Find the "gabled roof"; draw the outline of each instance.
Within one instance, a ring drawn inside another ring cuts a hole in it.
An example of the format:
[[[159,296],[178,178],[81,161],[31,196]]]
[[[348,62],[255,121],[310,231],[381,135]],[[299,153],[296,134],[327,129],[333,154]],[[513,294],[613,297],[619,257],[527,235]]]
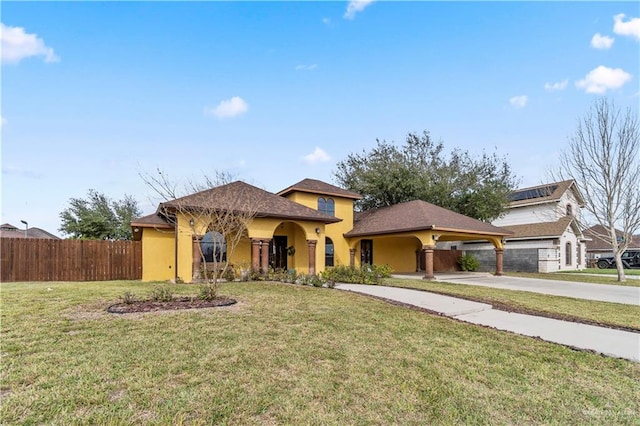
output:
[[[511,193],[509,197],[511,201],[509,206],[512,208],[529,205],[540,204],[559,201],[564,193],[571,189],[574,193],[581,207],[584,205],[584,201],[573,180],[567,180],[565,181],[552,183],[535,186],[519,189]]]
[[[592,240],[586,242],[587,250],[590,251],[611,251],[612,249],[610,244],[598,235],[608,235],[608,230],[604,227],[600,225],[595,225],[585,230],[583,234]],[[640,235],[634,235],[633,240],[629,246],[629,249],[636,249],[640,248]],[[616,230],[616,236],[622,236],[622,231]]]
[[[367,236],[424,230],[430,230],[460,232],[475,234],[502,236],[510,236],[510,231],[437,206],[421,200],[416,200],[366,211],[357,215],[353,229],[345,234],[345,237]]]
[[[135,219],[131,223],[131,227],[150,227],[166,229],[173,228],[173,226],[160,214],[156,212],[152,214]]]
[[[362,198],[361,195],[318,180],[307,178],[277,193],[280,196],[285,196],[297,191],[322,195],[327,195],[358,200]]]
[[[560,238],[569,226],[575,225],[575,222],[572,217],[566,216],[554,222],[543,222],[528,224],[504,226],[502,227],[514,233],[512,236],[507,237],[508,240],[521,239],[541,239]],[[577,225],[574,230],[578,230]]]
[[[27,229],[26,234],[24,229],[20,229],[10,224],[6,223],[0,226],[0,238],[12,238],[45,239],[59,239],[61,238],[44,230],[40,228],[35,227],[31,227]]]
[[[201,209],[210,209],[224,211],[250,212],[255,213],[255,217],[265,217],[292,220],[301,220],[318,222],[327,224],[338,222],[342,220],[325,214],[241,181],[236,181],[163,203],[159,206],[159,212],[163,207],[170,210],[175,208],[196,210]]]

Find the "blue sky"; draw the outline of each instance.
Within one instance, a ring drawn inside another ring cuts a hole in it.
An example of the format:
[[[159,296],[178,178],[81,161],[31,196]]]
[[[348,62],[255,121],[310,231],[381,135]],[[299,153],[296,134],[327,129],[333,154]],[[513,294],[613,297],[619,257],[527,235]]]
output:
[[[2,221],[21,226],[20,219],[59,235],[59,214],[73,197],[84,197],[91,188],[118,200],[128,193],[137,199],[145,213],[153,212],[157,201],[138,175],[161,169],[178,182],[224,171],[274,193],[306,177],[332,182],[335,165],[349,154],[373,147],[377,138],[402,143],[408,132],[428,131],[448,149],[459,148],[480,154],[485,151],[507,157],[523,187],[542,183],[582,117],[598,96],[607,96],[622,108],[640,109],[640,7],[637,2],[335,2],[3,2],[1,12]]]

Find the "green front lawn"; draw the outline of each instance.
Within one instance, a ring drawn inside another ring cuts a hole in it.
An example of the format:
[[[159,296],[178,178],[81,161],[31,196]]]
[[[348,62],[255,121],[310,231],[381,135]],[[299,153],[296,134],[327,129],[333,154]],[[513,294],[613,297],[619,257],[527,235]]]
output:
[[[629,278],[624,282],[617,281],[617,275],[616,270],[586,269],[582,271],[568,271],[549,273],[537,273],[511,272],[505,273],[505,275],[529,278],[536,278],[550,280],[556,280],[574,282],[580,282],[596,284],[616,285],[640,287],[640,279]],[[627,270],[625,270],[625,275],[634,276],[639,275],[637,270]],[[628,273],[632,271],[635,273]]]
[[[640,413],[640,364],[606,357],[396,306],[352,293],[335,290],[270,283],[235,283],[222,285],[222,294],[237,298],[239,304],[226,308],[124,315],[106,314],[105,308],[128,290],[141,295],[148,294],[153,285],[136,282],[110,282],[102,283],[1,283],[2,301],[1,424],[455,424],[637,424]],[[180,285],[182,294],[197,294],[197,286]]]
[[[630,328],[640,330],[640,306],[628,305],[616,303],[594,301],[522,291],[510,290],[478,286],[429,281],[420,279],[389,278],[384,280],[384,285],[419,289],[452,296],[464,297],[494,305],[499,309],[508,310],[512,309],[554,317],[571,319],[588,323],[596,323],[608,325],[615,327]]]

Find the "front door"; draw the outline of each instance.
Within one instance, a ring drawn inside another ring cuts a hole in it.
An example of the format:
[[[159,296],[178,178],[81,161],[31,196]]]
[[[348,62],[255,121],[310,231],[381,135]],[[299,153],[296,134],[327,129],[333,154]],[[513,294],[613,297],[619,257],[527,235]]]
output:
[[[269,248],[270,257],[269,262],[270,266],[274,269],[280,269],[286,271],[287,269],[287,236],[274,236]]]
[[[361,245],[360,249],[361,257],[361,266],[366,264],[373,265],[373,240],[361,240]]]

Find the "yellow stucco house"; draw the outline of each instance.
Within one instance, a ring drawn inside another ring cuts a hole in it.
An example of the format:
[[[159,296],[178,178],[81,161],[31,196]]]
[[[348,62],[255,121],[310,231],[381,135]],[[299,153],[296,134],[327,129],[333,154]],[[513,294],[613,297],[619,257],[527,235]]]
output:
[[[209,255],[236,265],[245,265],[255,271],[263,272],[270,268],[295,269],[298,273],[315,274],[336,265],[388,264],[397,272],[414,272],[423,270],[426,280],[434,277],[433,259],[436,242],[443,241],[487,240],[496,248],[496,274],[501,274],[504,237],[510,235],[509,231],[419,200],[363,212],[354,212],[354,201],[361,199],[360,195],[318,180],[305,179],[275,194],[240,181],[224,185],[160,204],[156,213],[131,222],[134,238],[142,241],[143,281],[182,279],[188,283],[197,278],[203,251]],[[211,215],[198,212],[211,212],[243,215],[249,212],[246,230],[242,235],[223,235],[216,230],[216,224],[204,223]],[[227,255],[226,249],[229,238],[236,241],[235,249]]]

